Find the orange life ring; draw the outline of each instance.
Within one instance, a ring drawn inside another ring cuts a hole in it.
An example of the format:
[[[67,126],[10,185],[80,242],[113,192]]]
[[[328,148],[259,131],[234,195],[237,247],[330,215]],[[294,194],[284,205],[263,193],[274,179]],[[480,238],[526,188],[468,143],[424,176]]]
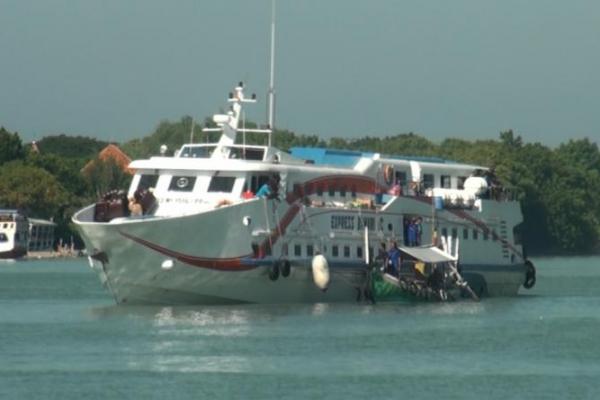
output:
[[[393,166],[388,164],[384,166],[384,171],[383,169],[384,175],[384,180],[387,185],[391,185],[393,183],[394,171]]]

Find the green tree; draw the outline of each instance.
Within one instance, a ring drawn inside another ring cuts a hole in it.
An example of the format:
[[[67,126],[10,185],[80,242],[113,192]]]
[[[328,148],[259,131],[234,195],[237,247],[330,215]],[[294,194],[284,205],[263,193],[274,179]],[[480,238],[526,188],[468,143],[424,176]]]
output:
[[[106,160],[102,160],[98,159],[94,160],[84,172],[84,176],[86,181],[94,194],[96,198],[98,198],[108,191],[112,190],[127,189],[131,181],[132,176],[121,170],[121,169],[111,157]]]
[[[11,133],[4,128],[5,127],[0,127],[0,165],[6,162],[23,158],[25,154],[21,140],[17,132]]]
[[[68,193],[57,180],[55,177],[43,169],[26,164],[22,161],[18,160],[5,163],[0,170],[0,203],[5,207],[17,208],[24,211],[28,214],[38,217],[47,218],[52,218],[61,213],[68,204],[70,197]]]
[[[96,156],[98,152],[108,145],[108,142],[103,141],[93,138],[78,136],[68,136],[64,134],[47,136],[36,142],[38,148],[41,154],[51,154],[66,158],[73,158],[88,159]]]

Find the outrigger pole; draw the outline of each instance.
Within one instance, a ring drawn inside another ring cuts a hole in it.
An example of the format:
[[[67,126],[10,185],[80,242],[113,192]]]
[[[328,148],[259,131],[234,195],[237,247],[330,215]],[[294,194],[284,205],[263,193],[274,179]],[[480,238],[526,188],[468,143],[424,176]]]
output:
[[[272,7],[271,30],[270,53],[270,79],[268,93],[268,127],[271,131],[268,135],[268,145],[271,146],[272,144],[272,133],[274,129],[274,106],[275,108],[274,99],[275,95],[274,86],[274,73],[275,31],[275,0],[272,0]]]

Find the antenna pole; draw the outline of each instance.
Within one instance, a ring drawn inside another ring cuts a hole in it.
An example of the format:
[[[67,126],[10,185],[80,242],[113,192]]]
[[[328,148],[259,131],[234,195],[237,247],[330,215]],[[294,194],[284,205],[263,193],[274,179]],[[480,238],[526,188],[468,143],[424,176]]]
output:
[[[268,145],[271,146],[272,142],[272,133],[274,129],[274,99],[275,95],[274,88],[274,69],[275,35],[275,0],[272,0],[272,12],[271,27],[270,60],[270,80],[268,94],[268,121],[269,129],[271,129],[271,133],[268,134]]]
[[[193,116],[192,119],[190,135],[190,144],[193,144],[194,130],[195,126],[195,122]]]

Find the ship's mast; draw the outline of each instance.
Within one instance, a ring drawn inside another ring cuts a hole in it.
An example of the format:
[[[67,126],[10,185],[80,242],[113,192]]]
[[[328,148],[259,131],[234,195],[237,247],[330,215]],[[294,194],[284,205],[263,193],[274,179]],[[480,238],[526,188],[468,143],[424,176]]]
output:
[[[274,73],[275,31],[275,0],[272,0],[272,7],[271,30],[270,53],[270,79],[268,93],[268,129],[272,130],[268,135],[268,145],[271,146],[272,144],[272,133],[274,129],[274,109],[275,105],[274,102],[275,98],[274,83]]]

